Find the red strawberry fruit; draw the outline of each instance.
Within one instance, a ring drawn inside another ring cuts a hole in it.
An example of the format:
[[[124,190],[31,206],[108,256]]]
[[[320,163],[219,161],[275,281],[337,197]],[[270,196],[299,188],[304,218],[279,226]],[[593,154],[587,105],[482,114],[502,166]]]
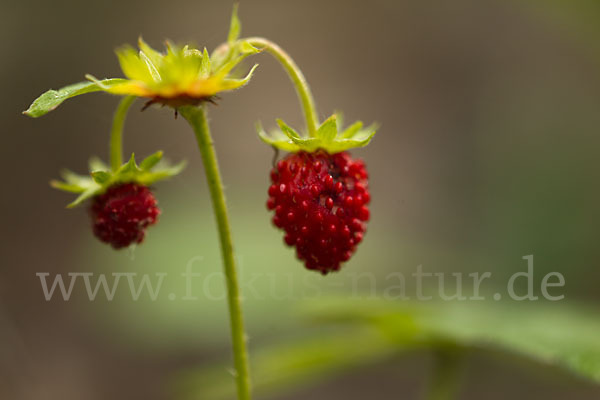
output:
[[[272,220],[275,226],[285,231],[284,241],[287,245],[296,247],[297,257],[304,262],[307,269],[318,271],[324,274],[339,270],[342,262],[348,261],[363,238],[370,213],[368,207],[370,196],[368,185],[368,175],[363,161],[351,157],[346,150],[366,146],[375,134],[376,126],[372,125],[364,129],[360,120],[344,130],[340,130],[341,118],[335,113],[317,127],[311,127],[311,121],[307,120],[308,135],[301,135],[281,120],[277,120],[280,130],[267,134],[259,123],[257,126],[259,137],[274,148],[290,152],[271,172],[271,185],[268,190],[267,208],[276,212]]]
[[[63,174],[64,181],[55,180],[50,182],[54,188],[64,191],[78,194],[77,198],[66,207],[71,208],[78,206],[91,199],[91,204],[89,209],[95,236],[105,243],[111,244],[113,248],[118,249],[137,243],[141,243],[144,239],[146,229],[157,222],[157,218],[160,213],[156,200],[148,186],[178,174],[183,168],[185,164],[171,165],[167,162],[161,162],[163,154],[161,150],[148,156],[138,165],[133,154],[127,162],[117,167],[110,167],[97,158],[90,160],[90,175],[80,175],[67,170]]]
[[[353,160],[347,152],[332,154],[321,150],[314,152],[301,151],[287,155],[271,172],[272,185],[268,189],[269,198],[267,202],[268,209],[276,211],[273,220],[274,225],[286,232],[284,239],[286,244],[296,247],[297,257],[304,262],[308,270],[316,270],[326,274],[331,271],[339,271],[341,263],[349,259],[363,238],[366,222],[369,218],[369,210],[367,206],[370,200],[367,182],[368,177],[363,160]]]
[[[157,206],[157,201],[148,187],[137,183],[124,183],[109,187],[106,192],[93,198],[90,210],[93,226],[93,232],[98,239],[111,245],[116,249],[123,248],[135,243],[141,243],[145,236],[146,228],[156,223],[160,210]]]

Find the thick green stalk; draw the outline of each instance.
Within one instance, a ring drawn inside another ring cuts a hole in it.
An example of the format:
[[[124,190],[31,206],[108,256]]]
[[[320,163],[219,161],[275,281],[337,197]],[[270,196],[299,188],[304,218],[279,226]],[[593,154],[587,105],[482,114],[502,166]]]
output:
[[[243,319],[241,308],[241,301],[234,256],[233,245],[229,220],[221,176],[206,114],[205,106],[196,107],[188,106],[179,109],[180,113],[189,123],[194,130],[201,155],[212,201],[218,229],[227,287],[233,352],[235,365],[238,396],[238,400],[247,400],[251,398],[250,388],[249,367]]]
[[[115,171],[122,165],[123,161],[122,139],[122,135],[124,124],[128,110],[135,100],[137,98],[133,96],[125,96],[120,102],[116,110],[113,118],[113,122],[110,135],[110,143],[109,148],[110,152],[109,156],[111,169]]]
[[[268,52],[274,56],[279,61],[290,77],[294,85],[303,108],[305,118],[308,132],[311,137],[315,137],[319,125],[319,121],[313,96],[306,79],[301,71],[292,58],[281,48],[276,44],[268,39],[257,37],[250,37],[243,40],[258,48]]]
[[[434,357],[434,364],[431,378],[426,397],[427,400],[451,400],[455,398],[458,391],[460,382],[462,353],[460,349],[441,349],[435,350]]]

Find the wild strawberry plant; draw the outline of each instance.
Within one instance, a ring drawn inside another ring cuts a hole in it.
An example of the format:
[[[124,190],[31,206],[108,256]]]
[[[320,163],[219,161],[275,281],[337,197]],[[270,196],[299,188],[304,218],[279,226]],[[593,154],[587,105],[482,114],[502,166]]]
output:
[[[92,157],[88,174],[81,175],[68,171],[63,172],[61,181],[52,181],[52,187],[78,195],[67,207],[88,205],[95,237],[117,249],[142,243],[147,229],[158,221],[160,210],[151,189],[156,183],[180,173],[185,163],[172,165],[163,160],[162,150],[148,156],[137,163],[134,154],[123,161],[122,138],[125,118],[135,99],[145,100],[144,109],[154,105],[165,106],[182,115],[194,131],[203,163],[217,224],[227,288],[236,388],[222,380],[222,368],[189,374],[181,380],[192,398],[228,399],[234,395],[243,400],[251,399],[248,356],[232,237],[221,177],[207,117],[208,110],[221,93],[238,89],[249,83],[256,65],[246,71],[246,76],[240,79],[231,73],[247,57],[263,52],[273,55],[288,73],[300,99],[306,123],[302,133],[277,119],[278,128],[268,133],[258,124],[258,135],[268,145],[288,153],[271,169],[266,206],[273,212],[272,224],[284,231],[284,243],[295,248],[297,256],[308,269],[324,274],[339,270],[352,256],[364,239],[370,215],[369,205],[371,196],[365,162],[350,155],[349,150],[367,145],[375,134],[376,126],[363,127],[361,121],[344,128],[338,113],[320,123],[311,91],[301,71],[288,54],[273,42],[259,37],[240,38],[240,22],[234,9],[227,41],[212,51],[167,43],[165,51],[160,53],[139,38],[137,51],[129,45],[118,49],[117,54],[125,78],[98,79],[87,74],[87,81],[43,93],[24,113],[35,118],[45,115],[70,98],[92,92],[104,92],[123,97],[116,110],[111,131],[108,163]],[[462,355],[467,349],[490,348],[526,356],[542,363],[559,366],[595,381],[600,381],[600,349],[597,338],[600,322],[581,310],[563,309],[550,313],[540,307],[515,310],[500,305],[459,307],[449,304],[392,304],[378,300],[355,302],[344,299],[319,299],[317,306],[309,306],[307,314],[323,323],[332,322],[349,326],[343,336],[327,334],[257,349],[254,366],[255,388],[262,393],[300,382],[316,381],[346,368],[387,358],[411,349],[433,348],[438,361],[428,395],[430,399],[451,399],[456,392],[456,377]]]
[[[274,224],[286,231],[285,242],[296,247],[298,257],[310,269],[326,273],[339,270],[341,263],[347,261],[363,238],[369,214],[368,205],[370,197],[365,166],[362,161],[352,159],[347,150],[367,145],[375,133],[375,126],[364,129],[359,121],[343,131],[336,114],[319,124],[312,94],[304,76],[289,55],[274,43],[264,38],[240,38],[241,25],[234,7],[227,41],[210,54],[207,50],[167,43],[165,52],[156,51],[140,38],[138,42],[139,51],[128,45],[117,50],[118,59],[125,78],[98,79],[86,74],[87,81],[48,91],[35,100],[24,114],[37,118],[55,109],[67,99],[87,93],[100,92],[124,96],[115,113],[110,134],[109,164],[94,159],[90,162],[89,175],[79,175],[69,171],[63,173],[63,181],[52,181],[52,187],[79,195],[68,207],[75,207],[88,201],[94,234],[117,250],[142,242],[148,227],[155,224],[160,213],[150,187],[157,182],[177,174],[183,169],[183,163],[174,166],[162,161],[161,150],[147,157],[138,165],[133,154],[127,162],[123,162],[122,139],[124,122],[128,111],[137,97],[145,100],[144,109],[156,104],[171,108],[188,122],[195,134],[203,163],[218,229],[226,281],[238,398],[244,400],[251,398],[247,349],[231,232],[221,177],[207,117],[208,106],[217,101],[219,93],[241,88],[249,82],[256,67],[252,67],[242,79],[231,74],[244,58],[264,51],[272,54],[289,74],[299,96],[306,120],[306,133],[301,135],[281,121],[277,121],[281,130],[266,134],[259,125],[259,135],[268,145],[290,152],[271,173],[272,185],[269,189],[268,207],[275,210]]]

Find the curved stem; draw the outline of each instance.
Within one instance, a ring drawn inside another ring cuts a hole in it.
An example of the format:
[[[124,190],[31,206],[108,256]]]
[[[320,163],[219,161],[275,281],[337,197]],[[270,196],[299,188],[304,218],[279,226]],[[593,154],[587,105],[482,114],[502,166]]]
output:
[[[133,96],[125,96],[120,102],[116,110],[113,118],[113,122],[110,135],[110,152],[109,156],[111,169],[115,171],[120,167],[123,162],[122,145],[122,136],[123,128],[127,113],[130,107],[137,98]]]
[[[247,400],[251,399],[250,388],[249,367],[243,319],[241,308],[241,302],[234,257],[232,238],[222,181],[207,119],[205,106],[196,107],[186,106],[179,109],[180,113],[189,123],[194,130],[201,155],[209,188],[218,229],[227,287],[233,352],[238,394],[238,400]]]
[[[305,77],[293,59],[281,48],[273,42],[267,39],[259,37],[249,37],[242,40],[247,42],[253,46],[263,49],[273,55],[282,65],[290,77],[294,85],[303,108],[304,114],[309,135],[312,137],[316,136],[316,132],[319,125],[315,102],[312,93]]]
[[[435,351],[434,356],[434,365],[431,379],[426,398],[428,400],[450,400],[454,399],[458,391],[461,371],[461,363],[462,355],[460,349],[440,349]]]

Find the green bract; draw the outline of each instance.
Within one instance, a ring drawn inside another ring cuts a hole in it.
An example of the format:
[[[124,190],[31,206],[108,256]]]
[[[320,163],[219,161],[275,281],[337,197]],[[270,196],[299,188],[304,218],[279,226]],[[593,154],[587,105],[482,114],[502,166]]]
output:
[[[90,75],[85,75],[89,82],[82,82],[70,85],[58,90],[50,90],[38,97],[23,114],[33,117],[40,117],[54,109],[67,99],[82,94],[99,91],[120,95],[129,95],[148,98],[151,103],[159,103],[171,106],[176,108],[183,105],[196,105],[206,100],[210,100],[220,92],[237,89],[249,82],[256,65],[242,78],[237,78],[233,71],[245,57],[260,51],[244,40],[239,40],[241,27],[237,14],[237,7],[234,8],[227,45],[219,48],[210,56],[205,48],[201,50],[188,46],[179,47],[167,42],[165,53],[157,52],[140,38],[138,42],[139,51],[130,46],[124,46],[116,51],[121,68],[127,79],[106,79],[100,80]]]
[[[267,134],[260,123],[257,124],[257,130],[260,137],[263,141],[279,149],[290,152],[296,152],[300,151],[313,152],[319,149],[323,149],[328,153],[333,154],[353,148],[366,146],[370,141],[376,132],[377,125],[373,124],[368,127],[363,129],[363,124],[359,120],[344,130],[342,130],[342,119],[338,114],[334,114],[324,121],[317,130],[315,136],[300,136],[296,131],[281,120],[277,120],[280,130],[275,130]]]
[[[111,186],[121,183],[134,182],[148,186],[158,181],[169,178],[181,172],[185,165],[185,161],[173,166],[172,166],[162,160],[163,151],[159,151],[147,157],[138,165],[133,154],[127,163],[124,164],[114,172],[103,162],[96,158],[90,160],[89,165],[90,175],[79,175],[67,170],[63,171],[62,176],[64,181],[51,181],[51,186],[57,189],[78,194],[80,195],[71,203],[66,207],[71,208],[83,203],[86,200],[102,193]]]

